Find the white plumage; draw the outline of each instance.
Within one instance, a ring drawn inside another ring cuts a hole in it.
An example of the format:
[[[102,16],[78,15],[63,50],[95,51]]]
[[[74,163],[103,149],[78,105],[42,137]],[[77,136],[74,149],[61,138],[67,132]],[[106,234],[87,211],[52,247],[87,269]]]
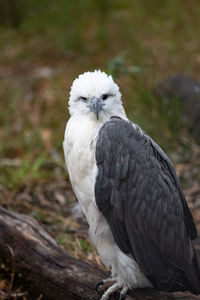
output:
[[[133,288],[151,286],[149,280],[144,276],[139,267],[132,257],[125,255],[119,248],[115,242],[110,229],[104,217],[96,205],[94,191],[95,181],[97,174],[97,168],[95,158],[96,142],[99,130],[105,122],[109,121],[111,116],[116,115],[127,121],[127,118],[121,100],[121,94],[118,87],[111,77],[100,71],[94,71],[85,73],[79,76],[74,82],[71,89],[69,103],[70,118],[66,127],[63,146],[67,168],[72,186],[81,208],[86,218],[89,225],[89,232],[91,240],[97,250],[102,261],[106,266],[111,268],[112,277],[115,279],[117,284],[113,285],[102,297],[102,299],[108,299],[110,293],[122,287],[124,294],[128,288]],[[98,119],[87,103],[88,99],[99,98],[103,99],[103,95],[107,97],[102,110],[99,112]]]

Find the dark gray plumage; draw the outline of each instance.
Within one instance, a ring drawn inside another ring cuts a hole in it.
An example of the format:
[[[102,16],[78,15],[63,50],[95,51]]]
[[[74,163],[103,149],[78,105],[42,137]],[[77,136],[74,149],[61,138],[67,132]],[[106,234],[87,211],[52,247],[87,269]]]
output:
[[[105,217],[110,227],[116,243],[123,252],[132,255],[144,273],[157,289],[169,291],[190,291],[194,293],[200,293],[200,270],[196,255],[191,242],[198,235],[194,223],[183,194],[172,163],[157,144],[144,132],[130,122],[117,118],[112,118],[111,121],[105,123],[99,133],[96,149],[96,158],[98,169],[95,188],[95,194],[96,204]]]

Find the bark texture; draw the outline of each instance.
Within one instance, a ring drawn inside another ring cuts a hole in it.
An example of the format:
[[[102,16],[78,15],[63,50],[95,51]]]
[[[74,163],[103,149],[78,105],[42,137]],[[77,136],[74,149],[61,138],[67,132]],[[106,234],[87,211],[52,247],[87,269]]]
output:
[[[0,206],[0,255],[8,259],[15,264],[17,270],[21,272],[26,280],[30,283],[34,290],[43,294],[46,299],[62,300],[71,299],[99,299],[100,297],[95,290],[96,283],[102,279],[108,277],[108,273],[99,269],[93,265],[83,261],[75,259],[58,246],[54,239],[48,234],[36,220],[28,216],[8,211]],[[148,289],[132,291],[126,298],[126,300],[134,299],[139,300],[145,299],[152,300],[169,300],[180,299],[178,300],[200,299],[200,296],[183,293],[160,293],[156,291]],[[111,299],[119,299],[116,295]]]

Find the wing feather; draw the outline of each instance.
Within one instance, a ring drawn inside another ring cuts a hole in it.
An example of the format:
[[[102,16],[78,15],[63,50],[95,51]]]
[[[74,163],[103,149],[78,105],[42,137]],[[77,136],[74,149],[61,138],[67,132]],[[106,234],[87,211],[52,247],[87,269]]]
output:
[[[96,160],[98,168],[98,174],[96,179],[95,192],[95,197],[97,205],[100,210],[105,216],[113,234],[115,241],[123,252],[132,254],[142,270],[149,278],[153,282],[157,288],[171,291],[178,289],[189,289],[194,292],[199,291],[200,281],[200,272],[196,263],[194,267],[195,253],[192,246],[191,240],[197,237],[197,231],[183,194],[173,166],[171,162],[159,146],[145,133],[138,127],[136,127],[130,122],[117,118],[113,118],[112,120],[104,124],[99,133],[96,149]]]

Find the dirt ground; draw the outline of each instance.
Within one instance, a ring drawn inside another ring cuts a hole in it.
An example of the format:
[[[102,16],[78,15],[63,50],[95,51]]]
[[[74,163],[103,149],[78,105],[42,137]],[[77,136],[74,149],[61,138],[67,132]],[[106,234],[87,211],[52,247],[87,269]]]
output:
[[[8,209],[23,213],[28,214],[37,219],[44,228],[58,243],[62,247],[69,253],[77,258],[89,261],[97,265],[101,268],[104,268],[94,248],[90,243],[87,232],[88,228],[87,223],[82,219],[78,219],[73,216],[72,209],[76,202],[69,182],[65,179],[54,181],[45,181],[40,183],[27,185],[23,186],[17,193],[11,191],[0,185],[0,201],[3,206]],[[32,299],[27,286],[23,281],[21,274],[15,271],[7,262],[0,261],[0,289],[2,294],[0,299],[24,299],[22,300]],[[195,165],[186,163],[176,165],[177,172],[182,181],[186,183],[187,188],[184,188],[184,192],[199,232],[200,234],[200,188],[199,183],[192,178],[197,172]],[[200,238],[196,243],[196,248],[200,254]],[[38,299],[45,299],[40,295]]]

